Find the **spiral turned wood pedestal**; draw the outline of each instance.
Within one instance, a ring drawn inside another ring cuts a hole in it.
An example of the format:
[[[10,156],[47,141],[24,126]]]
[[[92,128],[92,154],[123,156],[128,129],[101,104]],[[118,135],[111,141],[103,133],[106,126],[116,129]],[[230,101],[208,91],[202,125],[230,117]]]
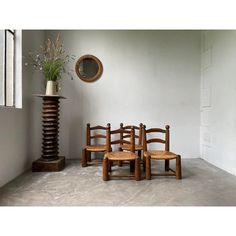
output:
[[[60,157],[59,154],[59,112],[60,100],[65,98],[61,96],[54,96],[38,95],[37,96],[43,98],[42,125],[42,153],[41,158],[33,162],[32,167],[32,171],[36,172],[40,172],[45,171],[45,172],[54,171],[58,171],[62,170],[65,166],[65,157]]]

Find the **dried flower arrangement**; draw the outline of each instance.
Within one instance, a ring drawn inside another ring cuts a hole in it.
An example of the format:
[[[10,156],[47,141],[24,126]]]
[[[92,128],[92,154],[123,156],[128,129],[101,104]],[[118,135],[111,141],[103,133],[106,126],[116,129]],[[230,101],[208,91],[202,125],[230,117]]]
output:
[[[45,77],[46,82],[47,81],[53,81],[57,82],[60,78],[61,79],[63,74],[64,74],[70,78],[73,79],[73,70],[66,67],[70,61],[75,60],[75,56],[73,55],[69,55],[65,53],[64,46],[60,36],[60,34],[58,34],[56,39],[54,43],[51,39],[47,39],[43,46],[39,47],[42,49],[33,53],[34,52],[29,52],[30,59],[31,59],[29,64],[32,64],[34,70],[38,70],[43,72]],[[28,66],[28,63],[24,64]]]

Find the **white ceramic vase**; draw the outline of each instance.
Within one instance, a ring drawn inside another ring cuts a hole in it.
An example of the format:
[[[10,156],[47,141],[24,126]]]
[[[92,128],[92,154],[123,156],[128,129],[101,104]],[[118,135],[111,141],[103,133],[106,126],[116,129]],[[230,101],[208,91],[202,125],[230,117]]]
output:
[[[46,95],[50,95],[48,96],[53,95],[58,95],[57,82],[55,81],[47,81],[46,90]]]

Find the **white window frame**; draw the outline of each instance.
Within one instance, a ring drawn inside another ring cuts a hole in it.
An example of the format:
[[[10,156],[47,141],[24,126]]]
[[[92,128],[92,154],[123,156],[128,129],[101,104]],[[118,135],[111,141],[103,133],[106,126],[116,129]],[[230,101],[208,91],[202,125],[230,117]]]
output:
[[[22,30],[3,30],[4,35],[3,50],[2,55],[4,64],[3,67],[3,72],[0,76],[1,83],[0,86],[0,95],[1,93],[0,102],[0,107],[22,108]],[[12,47],[8,47],[7,35],[13,35],[13,43]],[[11,57],[13,52],[13,58]],[[13,59],[13,61],[9,60]]]

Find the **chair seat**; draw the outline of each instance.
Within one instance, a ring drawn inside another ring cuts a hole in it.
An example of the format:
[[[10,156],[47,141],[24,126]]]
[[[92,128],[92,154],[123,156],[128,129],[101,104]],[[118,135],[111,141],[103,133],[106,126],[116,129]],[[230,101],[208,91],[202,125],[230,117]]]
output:
[[[86,146],[86,149],[87,151],[100,152],[106,151],[106,145],[88,145],[90,146]]]
[[[151,150],[147,151],[144,152],[144,157],[150,156],[153,159],[161,159],[159,160],[163,159],[161,160],[172,159],[176,159],[177,155],[177,154],[167,151]]]
[[[126,144],[122,145],[120,145],[120,148],[123,150],[130,150],[131,146],[132,145]],[[135,149],[136,151],[143,150],[143,146],[141,145],[135,145]]]
[[[106,153],[104,157],[109,159],[110,160],[116,161],[117,160],[123,161],[130,160],[135,160],[137,156],[137,155],[131,152],[115,151],[117,152],[110,152]]]

